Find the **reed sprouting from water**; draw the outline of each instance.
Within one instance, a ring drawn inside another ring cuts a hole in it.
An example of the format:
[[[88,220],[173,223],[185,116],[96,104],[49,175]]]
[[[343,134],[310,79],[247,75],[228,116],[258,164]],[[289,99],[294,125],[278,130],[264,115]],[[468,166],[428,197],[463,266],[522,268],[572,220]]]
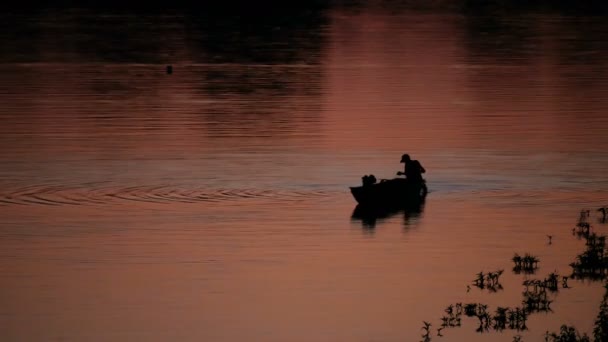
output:
[[[599,220],[599,222],[604,224],[605,223],[607,222],[608,214],[608,207],[602,207],[598,209],[597,210],[597,211],[602,213],[602,217]]]
[[[531,255],[527,253],[522,257],[518,254],[516,252],[512,260],[514,263],[513,272],[516,274],[524,273],[527,274],[533,274],[537,270],[539,261],[541,261],[535,256]]]
[[[545,341],[550,342],[591,342],[591,340],[585,333],[581,336],[579,332],[572,326],[562,325],[559,333],[550,333],[547,331],[545,335]]]
[[[588,223],[589,214],[589,210],[582,210],[579,217],[578,221],[575,227],[572,230],[574,236],[575,234],[578,238],[582,238],[580,237],[587,239],[590,234],[591,230],[591,226],[589,222]]]
[[[429,342],[431,341],[430,332],[430,328],[432,324],[428,322],[424,321],[423,322],[424,326],[422,328],[423,332],[422,337],[422,342]]]
[[[589,209],[581,211],[579,219],[575,228],[573,228],[573,232],[577,237],[586,239],[585,247],[585,251],[577,256],[575,261],[570,264],[572,268],[572,277],[579,279],[602,280],[606,278],[608,269],[608,253],[606,253],[606,236],[591,232],[592,228],[587,221],[589,214]]]
[[[586,209],[582,209],[579,214],[579,222],[586,222],[586,221],[590,216],[590,210]]]
[[[524,308],[520,308],[498,307],[493,315],[488,309],[488,305],[480,303],[469,303],[465,304],[457,303],[454,305],[450,305],[445,309],[446,315],[442,317],[442,323],[441,328],[461,327],[461,317],[463,314],[468,317],[474,317],[478,319],[478,327],[476,331],[482,333],[490,330],[501,331],[507,329],[520,331],[527,330],[526,322],[529,315]]]
[[[569,278],[568,276],[561,276],[556,272],[552,272],[542,280],[538,279],[529,279],[522,281],[525,288],[523,292],[523,299],[522,303],[527,313],[529,314],[537,312],[552,312],[551,305],[554,299],[549,296],[552,294],[559,291],[560,287],[567,289],[569,287],[567,282]]]
[[[493,328],[497,331],[501,331],[507,328],[507,316],[509,309],[508,307],[497,307],[493,320],[494,322]]]
[[[600,309],[597,317],[595,322],[595,326],[593,332],[594,338],[596,342],[601,341],[608,341],[608,283],[604,283],[605,291],[602,301],[600,304]]]
[[[501,269],[495,272],[490,272],[486,274],[480,271],[477,275],[477,278],[473,280],[473,285],[481,289],[486,289],[491,292],[496,292],[503,289],[502,285],[500,284],[499,279],[502,274],[505,271]]]
[[[437,331],[437,336],[442,336],[442,329],[462,326],[462,315],[472,318],[476,317],[478,321],[477,332],[481,333],[493,330],[499,332],[506,330],[524,331],[528,329],[526,323],[530,314],[541,312],[552,312],[551,305],[554,299],[553,294],[564,288],[569,288],[568,282],[569,278],[599,280],[608,280],[608,253],[606,249],[606,237],[591,232],[592,226],[586,221],[589,217],[589,210],[582,210],[577,224],[573,231],[575,235],[586,240],[586,250],[576,257],[576,261],[570,264],[573,270],[570,276],[560,275],[556,272],[552,272],[542,279],[528,279],[523,281],[524,290],[522,294],[523,298],[521,307],[497,307],[493,315],[487,305],[480,303],[458,303],[448,306],[445,310],[446,315],[441,318],[442,322],[441,326]],[[608,342],[608,283],[605,283],[606,292],[601,303],[593,332],[594,342]],[[581,334],[572,326],[562,325],[559,332],[546,332],[544,341],[553,342],[592,342],[586,334]],[[479,272],[473,282],[473,286],[493,292],[503,289],[499,281],[503,270],[487,273]],[[539,259],[527,252],[523,257],[516,253],[512,259],[514,263],[513,272],[517,274],[523,273],[532,275],[538,268]],[[430,323],[425,322],[423,341],[430,341]],[[521,335],[515,335],[513,341],[522,341]]]
[[[461,327],[461,316],[463,312],[463,307],[462,303],[457,303],[454,305],[450,305],[445,309],[446,315],[443,316],[441,320],[442,320],[441,328]]]
[[[557,272],[551,272],[547,277],[542,280],[536,279],[532,279],[524,280],[523,284],[526,288],[526,291],[530,291],[531,287],[536,293],[540,290],[544,291],[557,292],[559,288],[560,276]],[[567,281],[568,277],[562,276],[561,284],[563,288],[568,288]]]
[[[543,287],[536,287],[536,286],[531,289],[527,288],[523,293],[523,299],[522,303],[527,313],[544,312],[552,312],[550,305],[554,301],[548,297],[547,288]]]
[[[600,310],[595,321],[593,333],[593,342],[603,342],[608,341],[608,283],[604,284],[605,292],[601,303],[600,304]],[[545,335],[545,341],[552,342],[591,342],[591,338],[584,334],[581,335],[576,328],[572,326],[562,325],[558,334],[554,332],[551,333],[547,331]]]
[[[580,214],[578,222],[572,233],[579,238],[584,238],[586,247],[585,251],[577,256],[575,261],[569,265],[572,267],[572,277],[578,279],[601,280],[606,280],[608,271],[608,259],[606,251],[606,236],[597,234],[591,232],[592,226],[586,221],[589,217],[589,210],[582,210]],[[593,336],[595,342],[603,342],[608,341],[608,283],[604,283],[606,289],[594,327]],[[559,333],[551,333],[547,332],[545,336],[545,341],[552,342],[589,342],[592,340],[585,334],[580,334],[574,326],[561,325]],[[567,277],[562,277],[562,287],[567,287]]]
[[[594,233],[586,235],[586,247],[585,251],[577,256],[575,261],[570,264],[572,268],[572,277],[580,279],[602,280],[606,278],[608,269],[608,256],[606,252],[606,236],[599,236]]]
[[[528,317],[528,315],[524,309],[520,308],[515,308],[513,309],[508,309],[507,314],[507,325],[509,329],[514,330],[520,331],[527,330],[526,324]]]

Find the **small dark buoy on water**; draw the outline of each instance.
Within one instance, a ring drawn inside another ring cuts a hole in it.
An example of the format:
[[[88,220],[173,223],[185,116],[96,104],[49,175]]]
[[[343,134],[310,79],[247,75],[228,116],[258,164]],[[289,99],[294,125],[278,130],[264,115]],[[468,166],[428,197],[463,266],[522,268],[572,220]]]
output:
[[[168,65],[166,68],[166,73],[168,74],[172,74],[173,70],[173,69],[172,65]]]

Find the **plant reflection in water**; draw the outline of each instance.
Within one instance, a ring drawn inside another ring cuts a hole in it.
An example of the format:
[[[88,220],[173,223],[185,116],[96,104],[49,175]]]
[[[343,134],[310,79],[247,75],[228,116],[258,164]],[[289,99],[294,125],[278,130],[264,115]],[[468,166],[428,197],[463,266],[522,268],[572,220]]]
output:
[[[462,327],[462,316],[477,318],[477,333],[493,331],[500,332],[507,330],[524,331],[528,329],[526,324],[529,316],[536,313],[552,313],[551,305],[560,289],[569,289],[568,280],[572,278],[581,280],[606,281],[608,272],[608,254],[606,250],[606,236],[594,233],[588,221],[590,210],[582,210],[575,228],[571,230],[578,239],[585,239],[586,248],[570,265],[573,272],[569,275],[559,275],[556,270],[542,279],[526,279],[522,282],[523,288],[521,306],[511,307],[497,307],[494,313],[483,303],[460,303],[451,304],[444,310],[445,314],[441,319],[441,325],[437,332],[437,336],[444,336],[441,331],[446,328]],[[600,305],[593,332],[594,341],[608,341],[608,283],[605,283],[606,292]],[[562,325],[558,333],[546,331],[545,336],[545,341],[556,342],[568,341],[577,342],[592,341],[588,334],[581,334],[575,327]],[[498,280],[503,270],[488,273],[479,272],[473,282],[473,286],[482,290],[486,289],[491,292],[504,289]],[[516,274],[533,274],[537,270],[540,260],[527,252],[523,257],[516,253],[512,259],[515,265],[512,271]],[[423,341],[430,341],[429,327],[431,323],[425,322]],[[523,342],[522,336],[518,334],[513,337],[513,341]],[[472,286],[467,286],[468,293]]]

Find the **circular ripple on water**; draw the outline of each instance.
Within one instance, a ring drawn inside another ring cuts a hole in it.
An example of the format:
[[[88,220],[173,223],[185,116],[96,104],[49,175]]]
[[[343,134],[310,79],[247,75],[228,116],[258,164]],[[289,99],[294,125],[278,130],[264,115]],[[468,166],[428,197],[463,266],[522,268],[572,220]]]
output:
[[[128,187],[108,186],[92,186],[88,187],[78,186],[45,185],[28,186],[0,191],[0,205],[46,205],[50,206],[73,205],[100,205],[121,202],[174,203],[219,202],[250,200],[287,201],[304,201],[316,198],[328,197],[328,193],[321,190],[299,190],[283,189],[275,190],[251,188],[239,189],[201,189],[167,185],[159,186],[132,186]]]

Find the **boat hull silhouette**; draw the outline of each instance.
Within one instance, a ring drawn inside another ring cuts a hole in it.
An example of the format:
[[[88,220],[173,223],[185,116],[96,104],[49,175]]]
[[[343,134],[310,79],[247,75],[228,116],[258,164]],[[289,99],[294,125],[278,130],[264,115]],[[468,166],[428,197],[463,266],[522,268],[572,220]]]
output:
[[[424,180],[421,182],[411,182],[401,178],[396,178],[389,180],[382,180],[381,182],[357,187],[350,187],[351,192],[356,201],[361,205],[367,206],[408,205],[415,205],[421,203],[425,199],[427,192],[427,188]]]

